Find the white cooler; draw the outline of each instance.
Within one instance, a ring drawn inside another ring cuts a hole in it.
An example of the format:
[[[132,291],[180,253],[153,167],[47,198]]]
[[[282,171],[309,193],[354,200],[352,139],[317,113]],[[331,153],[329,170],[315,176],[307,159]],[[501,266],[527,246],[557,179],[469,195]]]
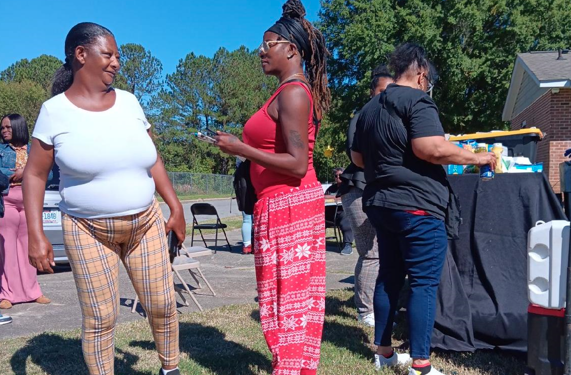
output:
[[[560,309],[565,308],[567,271],[569,251],[570,222],[563,220],[556,220],[546,223],[539,221],[528,233],[528,294],[530,303],[549,309]]]

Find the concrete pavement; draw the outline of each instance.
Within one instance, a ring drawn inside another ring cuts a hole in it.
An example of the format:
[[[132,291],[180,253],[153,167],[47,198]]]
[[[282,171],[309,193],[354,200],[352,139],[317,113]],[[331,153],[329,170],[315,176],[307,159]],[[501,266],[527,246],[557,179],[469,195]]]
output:
[[[53,300],[50,305],[41,305],[34,303],[15,305],[11,310],[0,310],[1,313],[12,316],[14,320],[12,324],[0,326],[0,339],[30,335],[48,331],[73,329],[81,327],[81,315],[74,283],[70,268],[58,266],[55,274],[40,274],[38,279],[44,294]],[[195,290],[195,296],[205,310],[215,308],[223,305],[234,304],[254,303],[257,296],[253,255],[241,255],[241,230],[228,231],[232,252],[219,238],[218,253],[208,256],[197,258],[201,263],[201,268],[205,276],[209,280],[217,295],[213,297],[205,286],[199,290]],[[339,256],[337,244],[328,245],[327,260],[327,290],[353,287],[353,272],[357,257],[356,251],[350,256]],[[140,305],[137,312],[132,314],[130,311],[135,293],[124,269],[121,266],[120,277],[120,312],[119,323],[140,319],[144,316]],[[240,214],[234,207],[230,213],[229,199],[218,202],[219,214],[229,216]],[[177,295],[179,313],[190,313],[199,310],[189,297],[190,306],[183,305],[181,298]],[[181,273],[190,285],[196,286],[196,282],[186,273]],[[189,204],[185,204],[185,209],[190,215]],[[181,283],[175,278],[177,285]],[[190,239],[186,243],[189,247]],[[195,245],[201,244],[195,241]]]

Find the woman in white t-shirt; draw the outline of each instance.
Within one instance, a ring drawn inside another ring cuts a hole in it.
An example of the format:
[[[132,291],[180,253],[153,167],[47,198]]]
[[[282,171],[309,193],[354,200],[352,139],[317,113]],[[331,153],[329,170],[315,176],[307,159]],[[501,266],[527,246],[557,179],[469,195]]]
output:
[[[131,94],[111,87],[120,66],[118,48],[113,35],[108,29],[93,23],[80,23],[71,29],[65,40],[65,62],[55,75],[52,91],[53,97],[43,104],[35,126],[31,150],[24,174],[24,202],[27,214],[30,263],[40,271],[53,272],[53,250],[43,231],[42,213],[45,182],[54,160],[60,168],[60,195],[65,248],[73,272],[82,311],[82,344],[84,356],[90,375],[113,374],[114,350],[114,330],[119,304],[118,284],[119,260],[123,262],[135,289],[149,318],[162,366],[161,374],[178,375],[179,348],[178,341],[178,322],[172,276],[168,255],[166,233],[173,230],[181,244],[184,240],[186,225],[181,204],[178,200],[150,135],[150,126],[136,98]],[[165,228],[164,219],[154,195],[155,188],[170,208],[171,214]]]

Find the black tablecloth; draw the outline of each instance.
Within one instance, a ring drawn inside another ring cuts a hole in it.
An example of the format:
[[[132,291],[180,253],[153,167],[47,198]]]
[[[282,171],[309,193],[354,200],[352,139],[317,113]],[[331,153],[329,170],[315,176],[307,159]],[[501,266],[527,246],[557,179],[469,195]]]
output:
[[[498,348],[525,351],[527,347],[527,233],[538,220],[548,221],[566,219],[563,211],[544,174],[526,174],[500,174],[490,181],[482,181],[478,175],[449,176],[450,183],[461,202],[463,223],[460,229],[460,240],[450,241],[439,290],[436,319],[432,340],[432,347],[457,351]]]

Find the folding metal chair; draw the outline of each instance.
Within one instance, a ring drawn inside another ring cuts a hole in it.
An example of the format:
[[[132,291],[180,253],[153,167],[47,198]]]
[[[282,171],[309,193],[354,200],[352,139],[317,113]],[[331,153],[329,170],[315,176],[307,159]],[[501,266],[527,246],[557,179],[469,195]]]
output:
[[[191,206],[191,212],[193,216],[193,222],[191,238],[191,246],[193,246],[194,240],[194,232],[197,228],[206,248],[207,246],[206,240],[201,230],[215,230],[215,246],[217,246],[218,236],[218,231],[222,230],[226,240],[228,247],[231,252],[232,248],[229,242],[225,229],[227,225],[222,223],[215,207],[208,203],[196,203]],[[216,222],[214,223],[200,224],[195,216],[216,216]]]
[[[202,286],[194,270],[196,271],[211,291],[213,296],[217,295],[200,269],[200,262],[192,257],[196,257],[212,255],[212,250],[202,247],[194,247],[186,248],[183,243],[180,251],[180,255],[175,258],[172,264],[172,269],[174,274],[179,280],[182,283],[183,289],[175,285],[175,290],[182,299],[185,305],[190,306],[182,291],[186,291],[197,306],[200,311],[204,311],[202,307],[199,303],[183,278],[179,271],[188,270],[190,274],[197,284],[197,289],[201,289]],[[136,294],[131,311],[133,313],[135,312],[138,301],[138,296]]]

